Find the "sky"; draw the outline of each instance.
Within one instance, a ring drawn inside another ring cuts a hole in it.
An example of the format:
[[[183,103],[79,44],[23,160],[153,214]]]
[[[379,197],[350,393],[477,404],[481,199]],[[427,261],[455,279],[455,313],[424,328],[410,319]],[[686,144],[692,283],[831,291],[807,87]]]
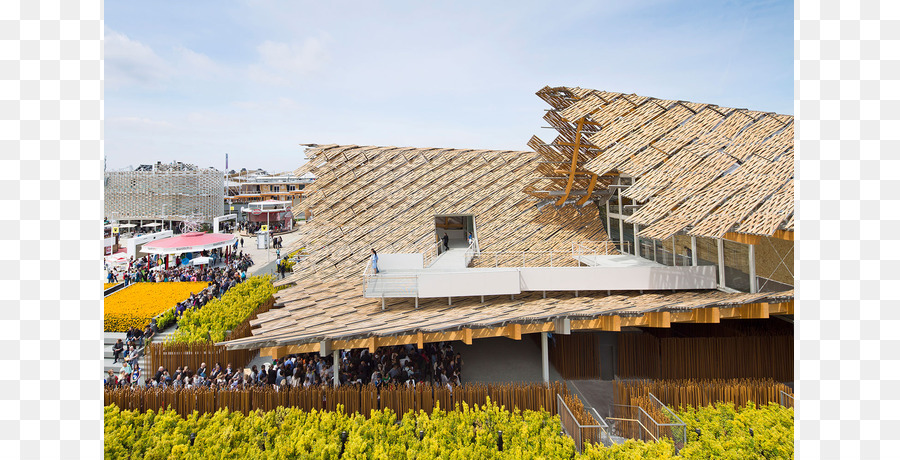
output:
[[[243,0],[227,2],[197,1],[105,2],[104,80],[105,148],[108,171],[150,163],[179,161],[224,170],[226,152],[231,170],[262,168],[270,172],[292,171],[304,163],[303,143],[524,150],[532,134],[550,142],[555,135],[541,118],[548,106],[534,93],[545,86],[574,86],[793,115],[793,3],[789,1],[680,1],[668,0],[536,2],[336,1],[332,2]]]

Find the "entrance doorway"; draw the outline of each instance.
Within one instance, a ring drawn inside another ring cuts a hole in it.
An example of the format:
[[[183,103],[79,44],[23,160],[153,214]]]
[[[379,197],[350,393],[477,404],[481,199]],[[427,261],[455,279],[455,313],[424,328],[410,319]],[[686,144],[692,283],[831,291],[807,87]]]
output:
[[[468,248],[468,236],[471,235],[477,242],[477,236],[474,216],[470,215],[435,215],[435,236],[437,243],[441,242],[446,233],[450,249],[461,248]],[[445,249],[440,243],[439,245],[441,252]]]

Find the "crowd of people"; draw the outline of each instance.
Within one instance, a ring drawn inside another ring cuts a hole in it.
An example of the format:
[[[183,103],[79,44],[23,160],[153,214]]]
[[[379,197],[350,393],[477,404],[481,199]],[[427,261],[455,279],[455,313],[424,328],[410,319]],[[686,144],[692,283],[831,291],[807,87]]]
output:
[[[119,372],[115,373],[112,369],[108,370],[105,382],[106,386],[128,386],[140,381],[141,371],[139,364],[139,359],[143,354],[145,343],[151,339],[156,331],[148,324],[143,331],[137,328],[131,327],[126,333],[125,341],[119,338],[112,348],[114,360],[113,363],[117,363],[120,358],[122,359],[122,366]]]
[[[422,350],[411,344],[401,346],[377,348],[374,354],[367,349],[342,350],[338,371],[338,378],[341,385],[413,385],[420,382],[428,382],[444,385],[450,384],[457,385],[461,383],[461,370],[463,362],[460,353],[454,354],[452,346],[449,342],[425,344]],[[290,355],[258,369],[254,366],[250,372],[250,380],[253,385],[297,386],[333,385],[334,373],[332,358],[321,358],[318,353]]]
[[[270,232],[279,232],[286,229],[282,221],[274,221],[269,223],[263,222],[243,222],[238,225],[240,231],[243,232],[248,233],[252,235],[259,231],[263,225],[267,225]]]
[[[221,254],[217,251],[201,253],[201,255],[213,259],[212,264],[192,265],[182,265],[180,256],[176,257],[175,265],[167,269],[159,256],[146,256],[136,260],[132,257],[129,261],[127,267],[121,271],[108,267],[107,281],[111,283],[122,280],[126,285],[136,282],[168,282],[191,281],[204,281],[211,282],[221,276],[222,272],[229,270],[238,270],[242,279],[246,279],[246,270],[255,263],[249,254],[244,254],[242,250],[236,254],[230,253]],[[220,267],[209,268],[220,260],[224,262]]]
[[[191,293],[190,297],[175,306],[176,318],[180,318],[187,309],[201,308],[214,298],[221,298],[229,289],[247,279],[247,269],[254,264],[250,256],[241,252],[233,258],[228,257],[226,263],[211,269],[207,265],[183,266],[166,270],[147,270],[157,261],[150,256],[129,262],[128,267],[123,274],[123,278],[126,283],[133,282],[195,281],[208,282],[207,287],[196,293]],[[104,381],[107,386],[126,386],[137,385],[141,380],[141,371],[138,362],[143,353],[144,345],[157,331],[155,321],[151,320],[143,331],[133,327],[127,331],[125,342],[121,338],[112,346],[114,365],[122,358],[122,367],[118,373],[109,370]]]
[[[412,345],[378,348],[375,353],[369,353],[368,349],[342,350],[337,376],[341,385],[363,385],[390,386],[413,385],[422,382],[453,386],[461,384],[462,359],[460,353],[455,353],[450,342],[425,344],[424,350]],[[193,370],[186,366],[177,368],[173,373],[161,366],[152,377],[146,377],[143,383],[146,387],[179,388],[207,387],[222,389],[234,389],[265,386],[292,387],[333,386],[334,370],[331,357],[322,358],[316,353],[290,355],[259,367],[255,365],[247,372],[243,369],[237,369],[230,363],[223,367],[218,361],[210,368],[203,362],[199,369]],[[139,382],[140,371],[134,364],[122,371],[123,380],[117,384],[135,385]],[[111,372],[110,377],[119,378]]]

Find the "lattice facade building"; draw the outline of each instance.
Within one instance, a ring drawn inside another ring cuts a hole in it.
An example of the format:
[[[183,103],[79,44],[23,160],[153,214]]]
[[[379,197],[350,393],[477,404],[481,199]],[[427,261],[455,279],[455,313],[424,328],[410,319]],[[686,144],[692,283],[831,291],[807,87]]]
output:
[[[104,214],[106,218],[120,221],[127,220],[148,220],[159,219],[175,221],[194,220],[204,222],[212,222],[213,218],[221,215],[224,201],[224,177],[221,171],[186,167],[178,168],[166,168],[154,165],[141,170],[131,171],[114,171],[105,173]]]

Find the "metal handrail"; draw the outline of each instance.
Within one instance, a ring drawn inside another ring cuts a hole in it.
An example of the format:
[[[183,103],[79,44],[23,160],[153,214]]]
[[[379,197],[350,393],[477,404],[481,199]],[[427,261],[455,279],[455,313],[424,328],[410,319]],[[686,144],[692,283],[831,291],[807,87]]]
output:
[[[436,242],[427,248],[423,253],[423,263],[425,268],[429,267],[436,259],[438,256],[437,251],[438,253],[438,243]]]
[[[560,422],[563,429],[575,442],[577,451],[581,452],[583,448],[582,435],[582,429],[599,429],[601,433],[600,438],[602,444],[604,433],[610,444],[615,443],[614,439],[609,430],[609,426],[597,412],[594,408],[589,408],[588,413],[593,412],[592,418],[599,423],[595,425],[582,425],[567,406],[561,395],[557,394],[557,411],[560,415]],[[566,426],[566,421],[570,421],[573,426],[570,433]],[[565,408],[565,412],[569,416],[565,418],[563,412],[559,407]]]
[[[612,417],[608,417],[609,420],[634,421],[638,422],[638,423],[647,433],[651,437],[655,440],[658,440],[657,436],[654,436],[652,432],[637,419],[629,419]],[[649,415],[643,408],[639,406],[614,404],[613,406],[624,407],[635,409],[639,409],[639,415],[642,414],[648,419],[653,421],[659,425],[652,416]]]
[[[466,250],[464,258],[465,260],[465,265],[467,268],[474,258],[479,252],[476,248],[476,243],[474,239],[473,239],[472,243],[470,243]]]
[[[538,255],[548,255],[550,263],[550,267],[554,267],[554,254],[559,254],[560,259],[568,259],[572,255],[570,251],[558,250],[552,250],[548,251],[478,251],[473,258],[477,257],[481,258],[492,257],[494,258],[494,267],[499,267],[498,256],[516,256],[517,260],[521,256],[522,265],[512,265],[526,267],[526,257],[531,254]]]
[[[652,393],[648,392],[648,395],[668,413],[673,418],[679,422],[677,423],[658,423],[658,425],[663,426],[671,426],[686,425],[684,421],[672,411],[656,397]]]
[[[782,390],[779,390],[779,403],[784,407],[790,408],[794,407],[794,396],[789,394]],[[790,399],[790,406],[785,403]]]
[[[615,246],[616,243],[611,241],[581,241],[581,242],[572,242],[572,251],[573,255],[594,254],[601,255],[589,246],[603,246],[603,251],[602,255],[607,255],[611,254],[610,247],[615,251],[618,251]]]

